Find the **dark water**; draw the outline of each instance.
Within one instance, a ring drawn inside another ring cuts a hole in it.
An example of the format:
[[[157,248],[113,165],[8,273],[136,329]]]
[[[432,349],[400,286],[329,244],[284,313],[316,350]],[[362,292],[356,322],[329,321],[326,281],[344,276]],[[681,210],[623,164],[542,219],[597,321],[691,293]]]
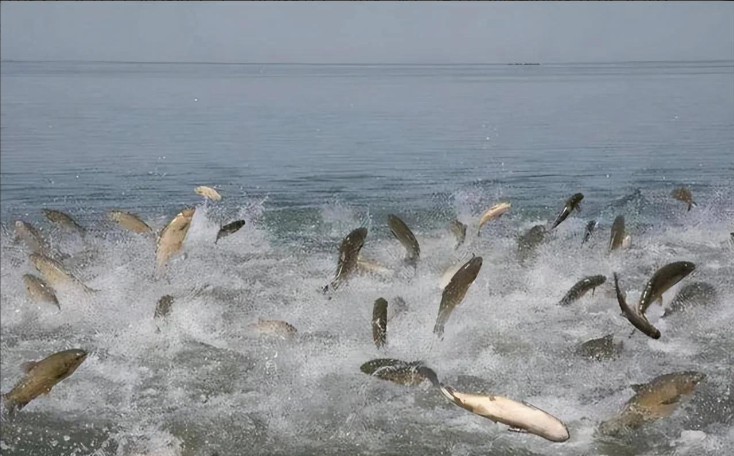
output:
[[[727,454],[733,452],[734,250],[728,235],[734,228],[734,62],[513,66],[361,66],[2,63],[0,158],[2,392],[8,391],[21,377],[20,364],[68,348],[83,347],[91,354],[77,372],[2,425],[2,454],[47,455],[411,454],[586,455]],[[416,387],[400,386],[361,374],[359,365],[378,356],[423,361],[459,391],[493,393],[529,402],[565,421],[572,438],[561,445],[514,432],[449,404],[426,383]],[[656,268],[678,259],[695,262],[696,271],[664,296],[665,306],[686,282],[705,281],[717,288],[717,298],[676,317],[661,319],[662,308],[652,305],[647,316],[664,334],[657,342],[636,332],[621,315],[608,283],[616,270],[633,303]],[[602,438],[595,433],[599,423],[616,415],[633,393],[629,386],[678,370],[699,370],[708,377],[673,415],[620,438]],[[35,272],[24,245],[13,239],[14,220],[33,222],[53,245],[71,256],[63,263],[99,293],[89,295],[59,286],[60,310],[28,300],[21,276]],[[107,208],[131,209],[157,230],[185,206],[198,207],[182,250],[161,280],[152,278],[155,239],[124,233],[104,218]],[[440,280],[449,266],[474,254],[485,258],[479,276],[447,324],[445,340],[438,342],[431,333],[441,297]],[[335,271],[339,241],[358,225],[370,229],[362,255],[388,269],[380,274],[359,274],[327,300],[320,291]],[[530,227],[553,219],[567,197],[580,190],[585,196],[582,207],[549,236],[525,263],[518,260],[516,238]],[[389,322],[387,348],[377,350],[371,340],[372,303],[380,296],[393,303],[396,296],[403,296],[408,308]],[[388,234],[386,214],[400,213],[422,245],[417,270],[403,265],[403,247]],[[572,353],[579,342],[609,334],[625,344],[620,358],[594,364]],[[257,338],[247,326],[259,318],[285,320],[299,329],[295,340]],[[565,308],[556,304],[577,280],[596,273],[608,276],[604,288]],[[84,239],[63,233],[42,216],[44,206],[71,213],[89,232]],[[610,226],[616,215],[625,215],[631,246],[607,255]],[[510,212],[475,234],[478,215],[500,200],[513,203]],[[166,293],[174,296],[173,310],[159,333],[152,317],[157,300]],[[456,217],[470,225],[467,243],[457,251],[446,225]],[[248,222],[240,232],[213,244],[219,224],[242,218]],[[689,212],[670,194],[679,184],[690,187],[698,206]],[[199,185],[217,186],[224,199],[206,203],[192,189]],[[585,223],[593,218],[601,223],[588,244],[580,245]]]

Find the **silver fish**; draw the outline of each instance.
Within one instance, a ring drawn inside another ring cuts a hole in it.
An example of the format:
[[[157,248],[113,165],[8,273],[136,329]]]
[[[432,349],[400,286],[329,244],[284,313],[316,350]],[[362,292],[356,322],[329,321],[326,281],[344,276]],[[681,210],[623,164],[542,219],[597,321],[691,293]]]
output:
[[[215,245],[219,239],[230,235],[236,232],[240,229],[246,224],[245,220],[238,220],[223,226],[218,232],[215,241]]]
[[[323,289],[324,292],[328,292],[330,287],[334,290],[347,280],[357,267],[359,254],[364,244],[368,232],[367,228],[362,227],[354,230],[347,235],[342,242],[339,253],[339,258],[335,277],[332,282]]]
[[[42,279],[30,274],[25,274],[23,278],[29,297],[37,302],[48,302],[53,304],[60,309],[60,305],[53,289]]]
[[[609,250],[612,251],[622,246],[625,238],[625,221],[624,217],[620,215],[616,217],[614,221],[612,226],[609,246]]]
[[[383,298],[379,298],[374,302],[373,311],[372,324],[373,340],[378,349],[385,345],[387,334],[387,316],[388,302]]]
[[[47,218],[51,221],[59,225],[66,231],[71,233],[75,233],[83,235],[85,231],[72,217],[65,213],[60,211],[49,209],[42,209],[42,211]]]
[[[639,314],[644,314],[652,302],[659,301],[662,306],[662,295],[669,289],[695,270],[695,264],[685,261],[680,261],[668,264],[657,270],[647,283],[641,295],[638,310]]]
[[[583,200],[584,196],[582,193],[577,193],[573,195],[565,202],[564,207],[554,221],[550,229],[552,230],[562,223],[571,213],[574,210],[580,211],[581,209],[580,202]]]
[[[151,233],[153,232],[152,228],[143,221],[137,215],[118,210],[108,210],[108,217],[111,221],[115,222],[124,228],[135,233],[140,234]]]
[[[634,311],[633,309],[629,307],[622,292],[619,287],[618,279],[618,275],[614,273],[615,288],[618,302],[625,316],[635,327],[648,336],[654,339],[659,339],[661,335],[659,330],[650,324],[645,315]]]
[[[589,276],[582,279],[573,286],[566,294],[559,303],[559,305],[568,305],[584,296],[589,290],[595,290],[595,288],[605,283],[606,277],[602,275],[596,275],[594,276]]]
[[[161,273],[169,258],[181,249],[184,240],[190,227],[195,212],[195,208],[187,208],[178,213],[161,232],[156,244],[156,259],[155,274]]]

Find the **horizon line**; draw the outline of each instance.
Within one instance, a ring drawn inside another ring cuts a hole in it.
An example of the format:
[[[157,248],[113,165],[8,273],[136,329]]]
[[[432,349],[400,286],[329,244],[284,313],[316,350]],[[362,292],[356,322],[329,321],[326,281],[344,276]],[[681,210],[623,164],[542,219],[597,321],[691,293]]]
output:
[[[113,60],[43,59],[0,59],[0,62],[9,63],[92,63],[115,64],[159,64],[182,65],[269,65],[316,66],[493,66],[514,65],[518,66],[559,65],[625,64],[644,63],[677,63],[734,62],[734,59],[673,60],[640,60],[584,61],[552,62],[522,61],[494,62],[471,62],[449,63],[426,62],[416,63],[361,62],[349,63],[305,62],[234,62],[212,61],[139,61]]]

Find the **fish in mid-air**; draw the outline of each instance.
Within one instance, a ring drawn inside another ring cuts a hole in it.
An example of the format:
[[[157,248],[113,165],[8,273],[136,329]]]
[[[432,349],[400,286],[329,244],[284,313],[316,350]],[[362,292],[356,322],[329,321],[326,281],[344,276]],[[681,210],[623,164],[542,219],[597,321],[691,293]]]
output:
[[[457,241],[456,248],[457,248],[464,243],[466,237],[467,225],[462,223],[458,220],[453,220],[449,225],[449,229],[455,237]]]
[[[509,211],[511,207],[511,203],[503,202],[494,205],[487,210],[480,218],[478,224],[477,232],[477,236],[479,236],[482,228],[486,223],[492,220],[500,217],[504,214]]]
[[[431,371],[425,374],[433,385],[438,388],[444,397],[454,404],[477,415],[488,419],[496,423],[500,423],[509,426],[508,431],[533,434],[554,442],[563,442],[571,438],[567,427],[562,421],[550,414],[526,402],[519,402],[502,396],[491,394],[475,394],[458,392],[453,387],[439,383],[435,374]]]
[[[610,420],[601,423],[599,430],[603,435],[617,435],[632,430],[659,419],[671,416],[681,403],[683,398],[692,394],[698,384],[707,377],[703,373],[692,371],[686,371],[661,375],[646,384],[631,386],[637,392],[626,404],[620,415]]]
[[[194,189],[195,193],[205,197],[213,201],[218,201],[222,198],[220,194],[214,189],[210,187],[204,186],[199,186]]]
[[[687,261],[678,261],[666,265],[657,270],[649,280],[646,285],[641,295],[638,310],[639,314],[644,314],[651,304],[657,300],[661,306],[663,304],[662,295],[668,290],[695,270],[695,264]]]
[[[374,302],[373,309],[372,326],[373,340],[378,349],[385,345],[387,336],[387,316],[388,302],[383,298],[379,298]]]
[[[156,256],[155,274],[161,273],[164,267],[171,256],[180,250],[191,224],[195,212],[195,208],[186,208],[176,215],[161,232],[157,239],[155,256]]]
[[[246,224],[245,220],[237,220],[221,227],[216,236],[215,245],[218,241],[218,240],[222,238],[230,235],[236,232],[240,229]]]
[[[23,277],[27,292],[29,296],[32,299],[37,302],[48,302],[53,304],[60,309],[60,305],[53,289],[42,279],[30,274],[25,274]]]
[[[621,215],[616,217],[612,225],[610,238],[609,249],[611,251],[623,246],[623,244],[625,237],[625,221],[624,216]]]
[[[592,220],[587,223],[585,230],[582,240],[582,244],[586,243],[590,238],[593,232],[597,226],[598,222],[594,220]]]
[[[421,369],[423,363],[419,361],[407,362],[395,359],[382,358],[372,360],[365,363],[360,366],[360,370],[364,373],[385,380],[402,385],[413,386],[420,384],[427,379],[425,373],[431,370],[426,368]]]
[[[43,276],[49,284],[55,287],[71,284],[77,286],[87,293],[93,293],[98,291],[87,286],[78,278],[66,270],[63,264],[42,254],[34,253],[29,256],[30,261],[34,266]]]
[[[287,339],[297,334],[297,329],[287,322],[278,320],[267,320],[258,318],[257,322],[248,326],[254,331],[254,332],[261,335],[278,337],[283,339]]]
[[[404,247],[406,250],[405,262],[409,264],[415,266],[420,256],[420,246],[415,236],[408,226],[400,218],[390,213],[387,218],[388,220],[388,225],[392,234]]]
[[[434,328],[434,333],[443,338],[444,327],[455,307],[463,301],[470,286],[477,277],[482,265],[482,257],[475,256],[463,265],[454,275],[448,285],[444,288],[436,322]]]
[[[607,359],[612,359],[618,356],[622,350],[624,344],[620,341],[618,344],[614,344],[613,335],[609,334],[600,338],[592,339],[582,343],[577,348],[575,353],[591,361],[599,361]]]
[[[583,193],[576,193],[567,199],[565,203],[563,208],[554,221],[550,229],[552,230],[562,223],[571,213],[574,210],[581,211],[581,207],[580,204],[584,197]]]
[[[140,234],[151,233],[153,232],[152,228],[148,225],[137,215],[123,211],[117,210],[108,210],[108,216],[111,221],[115,222],[124,228],[135,233]]]
[[[42,211],[47,218],[51,221],[59,225],[61,228],[70,233],[75,233],[81,235],[83,235],[85,232],[84,228],[75,221],[72,217],[65,213],[57,210],[47,209],[43,208]]]
[[[26,375],[15,385],[11,391],[3,395],[6,409],[12,413],[16,410],[21,410],[30,402],[42,394],[48,394],[55,385],[72,374],[86,358],[87,354],[84,350],[72,349],[56,353],[40,361],[24,363],[22,367]]]
[[[561,305],[568,305],[584,296],[589,290],[592,290],[592,296],[596,287],[601,285],[606,282],[606,277],[602,275],[595,275],[586,277],[577,282],[566,294],[559,303]]]
[[[675,199],[687,204],[687,211],[690,211],[692,207],[696,207],[698,205],[693,201],[691,191],[687,188],[682,186],[673,190],[672,195]]]
[[[16,237],[22,241],[30,249],[32,253],[40,253],[47,254],[50,250],[49,245],[37,229],[32,224],[19,220],[14,223],[14,229]]]
[[[361,227],[350,232],[343,240],[340,247],[337,268],[334,278],[330,284],[324,287],[323,292],[328,292],[330,288],[334,290],[347,280],[357,267],[358,260],[360,251],[364,245],[368,231],[366,227]]]
[[[644,314],[639,313],[631,308],[627,303],[624,295],[619,286],[618,277],[617,273],[614,273],[615,288],[617,300],[624,315],[633,326],[648,336],[654,339],[659,339],[661,335],[660,331],[649,322]]]

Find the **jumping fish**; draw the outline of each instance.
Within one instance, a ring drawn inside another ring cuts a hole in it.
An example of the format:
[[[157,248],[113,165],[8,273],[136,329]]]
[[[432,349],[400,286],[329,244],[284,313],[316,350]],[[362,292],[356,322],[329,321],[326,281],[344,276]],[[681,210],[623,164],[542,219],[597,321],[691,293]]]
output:
[[[21,410],[30,402],[42,394],[48,394],[55,385],[72,374],[86,358],[87,354],[84,350],[72,349],[56,353],[40,361],[24,363],[22,368],[26,374],[14,387],[11,391],[3,395],[6,409],[12,414],[16,410]]]
[[[173,304],[174,300],[173,296],[169,295],[164,295],[158,300],[154,314],[154,318],[158,320],[165,318],[170,312]]]
[[[563,442],[569,439],[570,435],[567,427],[562,421],[550,414],[526,402],[520,402],[501,396],[490,394],[475,394],[458,392],[450,386],[439,383],[437,378],[429,377],[432,382],[450,402],[477,415],[489,419],[494,422],[509,426],[508,431],[534,434],[553,442]]]
[[[458,220],[453,220],[449,225],[449,229],[456,238],[457,242],[456,248],[457,248],[464,243],[466,236],[467,225],[462,223]]]
[[[368,231],[366,227],[361,227],[350,232],[344,239],[340,247],[338,264],[334,279],[330,284],[324,287],[323,291],[328,292],[330,287],[335,290],[343,283],[345,282],[354,271],[356,269],[360,252],[365,242]]]
[[[580,202],[583,200],[584,196],[582,193],[576,193],[569,198],[565,203],[564,207],[556,218],[551,227],[551,230],[555,228],[563,222],[571,213],[574,210],[580,211],[581,209]]]
[[[26,288],[28,296],[36,302],[48,302],[53,304],[60,309],[60,305],[53,289],[42,279],[30,274],[25,274],[23,278]]]
[[[64,266],[59,262],[42,254],[32,253],[29,257],[36,269],[41,273],[48,283],[55,287],[59,285],[69,284],[70,283],[78,286],[87,293],[91,293],[99,291],[87,286],[80,280],[72,274],[66,271]]]
[[[479,236],[483,225],[492,220],[500,217],[504,214],[509,211],[511,207],[511,203],[503,202],[494,205],[487,210],[480,218],[478,225],[477,232],[477,236]]]
[[[592,296],[596,287],[600,286],[606,281],[606,277],[602,275],[595,275],[586,277],[577,282],[566,294],[559,303],[559,305],[568,305],[584,296],[589,290],[592,290]]]
[[[648,308],[653,302],[658,301],[662,306],[662,295],[669,289],[695,270],[695,264],[685,261],[680,261],[668,264],[657,270],[647,283],[641,295],[638,310],[638,314],[644,314]]]
[[[615,272],[614,277],[616,294],[619,305],[625,316],[635,327],[648,336],[654,339],[659,339],[661,335],[660,331],[650,324],[645,315],[634,311],[633,309],[629,307],[622,292],[619,287],[617,274]]]
[[[375,359],[365,363],[360,366],[360,370],[364,373],[375,377],[402,385],[413,386],[420,384],[426,379],[425,373],[425,369],[419,369],[423,363],[419,361],[409,362],[393,359],[381,358],[383,359]]]
[[[622,246],[625,238],[625,218],[621,215],[616,217],[614,221],[611,229],[611,233],[609,246],[609,250],[612,251]]]
[[[681,403],[681,399],[692,394],[697,385],[707,377],[702,373],[689,371],[660,375],[648,383],[631,387],[637,392],[626,404],[619,416],[600,424],[599,430],[603,435],[617,435],[626,431],[632,430],[659,419],[671,416]]]
[[[195,193],[209,199],[213,201],[218,201],[222,198],[220,194],[214,189],[210,187],[204,186],[199,186],[194,189]]]
[[[357,268],[362,272],[389,276],[390,275],[394,274],[394,271],[374,261],[366,259],[360,256],[359,255],[357,262]]]
[[[240,229],[246,224],[245,220],[238,220],[223,226],[218,232],[215,241],[215,245],[219,239],[230,235],[236,232]]]
[[[154,230],[143,221],[137,215],[118,210],[108,210],[108,217],[111,221],[115,222],[124,228],[135,233],[140,234],[150,233]]]
[[[57,224],[62,227],[65,231],[78,234],[83,235],[85,230],[75,221],[72,217],[65,213],[60,211],[49,209],[42,209],[42,211],[47,218],[51,221]]]
[[[14,229],[17,238],[23,241],[30,250],[34,253],[48,253],[50,250],[49,246],[38,230],[29,223],[19,220],[15,222]]]
[[[690,307],[696,305],[705,305],[710,302],[716,302],[718,298],[716,288],[711,284],[704,282],[693,282],[681,288],[665,311],[662,317],[666,317],[679,312],[685,311]]]
[[[284,321],[259,319],[256,323],[250,326],[255,332],[262,335],[275,336],[284,339],[294,336],[298,331],[295,327]]]
[[[675,199],[687,204],[687,210],[690,211],[692,207],[694,207],[698,205],[693,201],[691,191],[685,187],[681,186],[673,190],[672,195]]]
[[[589,360],[596,361],[600,361],[606,359],[612,359],[618,356],[623,347],[623,343],[621,341],[615,345],[613,341],[613,335],[610,334],[603,337],[589,340],[579,345],[575,353]]]
[[[405,261],[409,264],[415,266],[420,256],[420,247],[418,242],[410,228],[398,217],[395,215],[391,214],[387,217],[389,229],[393,235],[406,249],[406,254]]]
[[[374,302],[373,311],[372,324],[373,340],[378,349],[385,345],[387,334],[387,316],[388,302],[383,298],[379,298]]]
[[[582,240],[582,244],[586,243],[589,239],[597,226],[597,221],[593,220],[592,220],[587,223],[587,224],[585,228],[585,232]]]
[[[543,225],[535,225],[518,238],[518,252],[522,260],[532,253],[543,240],[545,238],[546,230]]]
[[[461,267],[452,278],[446,287],[443,292],[438,314],[434,328],[434,333],[443,338],[444,326],[455,307],[459,305],[464,299],[469,288],[476,278],[482,265],[482,257],[475,256]]]
[[[193,216],[196,208],[186,208],[176,215],[161,232],[157,240],[156,247],[156,262],[155,273],[157,274],[161,272],[170,257],[181,249],[184,240],[190,227]]]

